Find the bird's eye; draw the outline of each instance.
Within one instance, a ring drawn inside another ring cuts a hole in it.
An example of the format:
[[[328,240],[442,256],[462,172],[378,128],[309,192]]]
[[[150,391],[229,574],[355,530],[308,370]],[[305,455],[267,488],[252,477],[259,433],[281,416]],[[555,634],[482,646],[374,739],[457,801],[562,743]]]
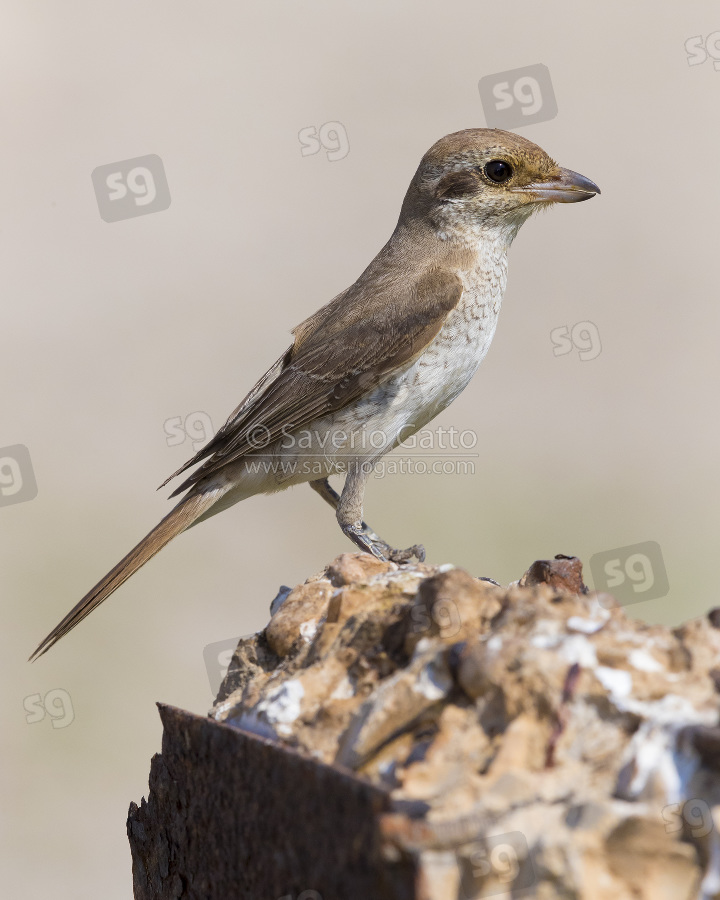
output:
[[[484,168],[484,173],[490,180],[496,183],[501,183],[507,181],[512,176],[513,172],[512,166],[503,160],[498,159],[489,161]]]

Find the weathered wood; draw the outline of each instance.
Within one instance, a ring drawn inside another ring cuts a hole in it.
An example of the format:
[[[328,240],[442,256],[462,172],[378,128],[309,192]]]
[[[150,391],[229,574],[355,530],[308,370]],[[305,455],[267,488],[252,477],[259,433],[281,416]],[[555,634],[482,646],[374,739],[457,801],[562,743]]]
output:
[[[263,739],[170,706],[158,704],[164,729],[161,755],[152,758],[149,800],[131,804],[127,825],[132,857],[135,900],[277,900],[284,898],[311,900],[411,900],[414,896],[415,871],[409,860],[391,863],[381,857],[377,822],[379,813],[387,807],[387,795],[372,785]]]

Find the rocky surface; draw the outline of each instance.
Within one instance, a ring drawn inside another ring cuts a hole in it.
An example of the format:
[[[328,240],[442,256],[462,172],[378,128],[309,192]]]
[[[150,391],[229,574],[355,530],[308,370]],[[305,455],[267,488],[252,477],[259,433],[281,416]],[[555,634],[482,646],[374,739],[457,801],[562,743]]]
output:
[[[390,805],[380,822],[385,858],[412,857],[419,873],[417,896],[427,900],[467,900],[491,896],[631,900],[686,900],[720,898],[720,633],[718,612],[675,629],[635,622],[607,595],[591,595],[583,585],[579,560],[566,557],[534,563],[519,582],[503,588],[449,566],[395,565],[361,554],[342,554],[322,573],[291,590],[284,588],[273,603],[271,621],[263,632],[240,642],[211,715],[216,721],[262,736],[330,766],[351,771],[389,795]]]

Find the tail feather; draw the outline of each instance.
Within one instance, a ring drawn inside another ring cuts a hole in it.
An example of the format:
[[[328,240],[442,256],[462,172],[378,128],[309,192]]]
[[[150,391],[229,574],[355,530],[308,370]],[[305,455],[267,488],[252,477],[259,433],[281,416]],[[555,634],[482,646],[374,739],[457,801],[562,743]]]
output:
[[[225,493],[221,488],[211,491],[191,495],[185,498],[132,550],[91,590],[82,599],[64,618],[39,645],[29,659],[33,661],[43,655],[58,641],[69,632],[177,535],[186,529],[215,503]]]

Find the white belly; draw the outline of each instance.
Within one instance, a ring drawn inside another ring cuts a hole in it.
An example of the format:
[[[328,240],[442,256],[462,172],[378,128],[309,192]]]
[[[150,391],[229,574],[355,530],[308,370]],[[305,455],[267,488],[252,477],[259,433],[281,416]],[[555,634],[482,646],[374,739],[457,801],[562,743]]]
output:
[[[450,404],[469,383],[487,352],[495,332],[498,312],[486,307],[478,318],[463,315],[462,309],[454,311],[447,323],[421,356],[408,367],[371,393],[353,410],[344,410],[333,418],[332,427],[351,427],[351,423],[360,419],[366,429],[384,432],[388,450],[423,427]],[[367,458],[383,455],[373,453],[372,446]]]

